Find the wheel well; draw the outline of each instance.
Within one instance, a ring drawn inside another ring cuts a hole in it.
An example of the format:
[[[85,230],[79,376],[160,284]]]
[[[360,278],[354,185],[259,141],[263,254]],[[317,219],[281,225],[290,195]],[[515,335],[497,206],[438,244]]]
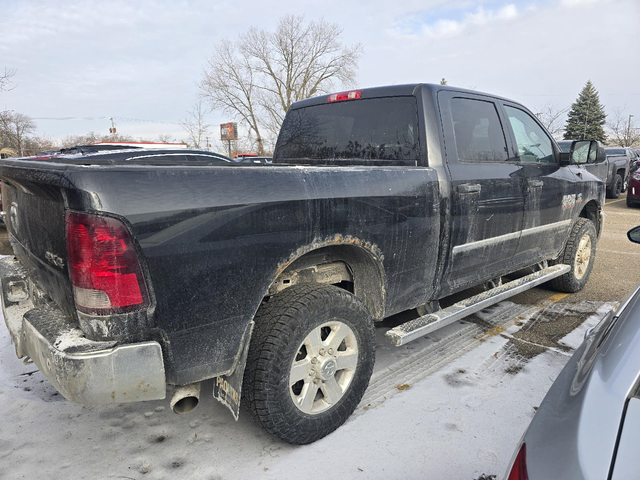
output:
[[[601,231],[600,212],[600,207],[596,201],[592,200],[586,204],[580,213],[580,217],[586,218],[590,220],[594,223],[598,237]]]
[[[385,295],[386,290],[381,260],[364,248],[354,245],[333,245],[319,248],[303,254],[290,263],[276,278],[269,288],[268,295],[273,295],[289,287],[299,283],[317,283],[332,284],[351,292],[363,302],[375,320],[380,320],[384,317]]]
[[[623,180],[624,182],[625,174],[625,169],[618,169],[617,172],[617,174],[619,174]]]

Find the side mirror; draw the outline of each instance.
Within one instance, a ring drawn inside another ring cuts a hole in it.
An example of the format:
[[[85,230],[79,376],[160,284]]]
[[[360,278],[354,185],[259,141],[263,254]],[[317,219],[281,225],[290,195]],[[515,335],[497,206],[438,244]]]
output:
[[[630,241],[640,244],[640,226],[638,226],[628,231],[627,235]]]
[[[593,141],[585,140],[580,141],[573,141],[570,152],[570,164],[585,164],[589,162],[590,157],[590,153],[592,150],[592,143],[595,148],[593,148],[593,152],[596,152],[597,146],[597,142]]]

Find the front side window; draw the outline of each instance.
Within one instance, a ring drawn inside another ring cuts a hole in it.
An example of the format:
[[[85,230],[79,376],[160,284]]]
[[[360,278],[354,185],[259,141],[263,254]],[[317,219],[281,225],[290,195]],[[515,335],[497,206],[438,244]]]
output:
[[[545,132],[529,114],[522,110],[509,106],[505,106],[506,111],[513,131],[518,148],[518,154],[521,162],[552,163],[556,162],[551,140]]]
[[[458,159],[462,162],[502,162],[508,159],[507,147],[503,129],[494,104],[490,102],[463,98],[452,98],[451,103],[451,109]]]

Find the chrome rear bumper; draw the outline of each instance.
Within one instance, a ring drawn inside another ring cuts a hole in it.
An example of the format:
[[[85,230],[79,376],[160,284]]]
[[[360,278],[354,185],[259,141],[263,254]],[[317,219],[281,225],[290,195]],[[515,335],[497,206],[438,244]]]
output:
[[[2,311],[18,357],[29,356],[54,387],[69,400],[85,405],[127,402],[161,399],[166,397],[166,384],[163,358],[160,343],[153,341],[120,345],[115,342],[97,342],[86,339],[80,329],[54,304],[34,305],[26,272],[19,262],[11,257],[0,260],[0,278]]]

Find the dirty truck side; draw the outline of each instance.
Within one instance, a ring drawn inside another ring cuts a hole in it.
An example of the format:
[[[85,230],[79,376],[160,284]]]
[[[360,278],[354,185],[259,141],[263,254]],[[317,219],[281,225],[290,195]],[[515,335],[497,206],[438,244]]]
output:
[[[150,165],[147,154],[123,151],[3,160],[0,164],[5,219],[16,257],[0,260],[4,317],[19,357],[29,356],[62,394],[75,402],[90,404],[161,399],[171,385],[173,411],[184,412],[196,405],[202,380],[214,378],[214,395],[237,415],[241,398],[254,418],[269,432],[289,443],[308,444],[338,428],[355,409],[369,382],[375,358],[374,321],[408,310],[414,318],[386,333],[389,340],[398,346],[530,287],[549,281],[558,289],[571,292],[581,289],[589,277],[602,224],[603,183],[574,165],[571,152],[598,147],[582,141],[564,154],[524,106],[498,97],[446,87],[422,84],[365,89],[309,99],[294,104],[286,115],[271,165],[188,163],[171,156]],[[482,284],[486,291],[441,309],[440,299]],[[526,276],[502,284],[502,277],[527,268]]]

